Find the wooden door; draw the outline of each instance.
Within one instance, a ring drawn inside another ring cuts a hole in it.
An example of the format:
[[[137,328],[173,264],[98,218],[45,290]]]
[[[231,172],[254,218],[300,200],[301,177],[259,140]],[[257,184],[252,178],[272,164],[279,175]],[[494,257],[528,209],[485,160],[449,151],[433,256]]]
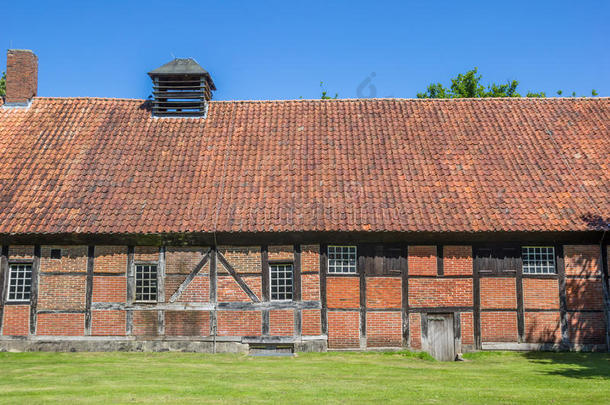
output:
[[[454,339],[453,314],[428,314],[428,343],[427,345],[429,353],[436,359],[440,361],[453,361],[455,358]]]

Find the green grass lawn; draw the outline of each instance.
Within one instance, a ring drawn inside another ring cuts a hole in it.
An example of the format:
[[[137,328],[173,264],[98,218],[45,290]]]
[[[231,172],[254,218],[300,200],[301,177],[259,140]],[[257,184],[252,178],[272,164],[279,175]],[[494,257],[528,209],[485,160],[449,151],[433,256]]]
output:
[[[296,357],[251,357],[240,355],[209,355],[182,353],[0,353],[0,403],[231,403],[308,403],[313,404],[336,403],[470,403],[610,403],[610,354],[486,352],[466,355],[466,362],[443,363],[419,358],[411,353],[323,353],[300,354]]]

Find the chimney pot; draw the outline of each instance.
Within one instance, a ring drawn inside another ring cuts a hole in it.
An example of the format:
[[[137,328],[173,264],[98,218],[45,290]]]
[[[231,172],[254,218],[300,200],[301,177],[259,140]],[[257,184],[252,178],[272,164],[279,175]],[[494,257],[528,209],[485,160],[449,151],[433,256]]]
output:
[[[38,57],[30,50],[8,49],[7,54],[6,85],[5,103],[9,106],[27,106],[33,97],[37,96],[38,72]]]

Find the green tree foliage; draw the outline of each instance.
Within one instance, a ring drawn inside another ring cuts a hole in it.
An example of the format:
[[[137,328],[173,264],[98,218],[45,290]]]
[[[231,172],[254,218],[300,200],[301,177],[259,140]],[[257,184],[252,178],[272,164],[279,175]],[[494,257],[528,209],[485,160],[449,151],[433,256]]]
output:
[[[492,83],[486,87],[482,83],[482,75],[478,74],[478,70],[476,67],[464,74],[458,74],[457,77],[451,79],[451,84],[449,88],[444,87],[441,83],[433,83],[428,86],[426,92],[416,94],[418,98],[473,98],[496,97],[522,97],[517,91],[519,83],[517,80],[508,81],[504,84],[500,84]],[[526,97],[546,97],[545,92],[528,92]]]
[[[6,73],[4,72],[3,71],[2,76],[0,79],[0,97],[2,97],[5,95],[6,89]]]
[[[327,91],[322,81],[320,83],[320,87],[322,91],[321,95],[321,99],[323,100],[336,99],[338,98],[338,93],[335,93],[334,97],[329,96]]]

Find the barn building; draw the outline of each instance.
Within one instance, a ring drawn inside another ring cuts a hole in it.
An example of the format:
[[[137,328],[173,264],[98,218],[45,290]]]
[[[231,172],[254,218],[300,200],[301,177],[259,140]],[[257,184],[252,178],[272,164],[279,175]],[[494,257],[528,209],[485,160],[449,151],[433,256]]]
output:
[[[152,96],[149,100],[72,97],[37,97],[38,58],[29,50],[8,50],[6,95],[0,109],[0,350],[147,350],[244,351],[261,347],[294,350],[405,348],[430,351],[439,358],[450,358],[459,352],[481,349],[542,349],[609,350],[608,235],[610,224],[610,98],[595,98],[410,100],[406,99],[287,100],[283,101],[211,101],[215,85],[210,74],[191,59],[178,59],[150,72]]]

